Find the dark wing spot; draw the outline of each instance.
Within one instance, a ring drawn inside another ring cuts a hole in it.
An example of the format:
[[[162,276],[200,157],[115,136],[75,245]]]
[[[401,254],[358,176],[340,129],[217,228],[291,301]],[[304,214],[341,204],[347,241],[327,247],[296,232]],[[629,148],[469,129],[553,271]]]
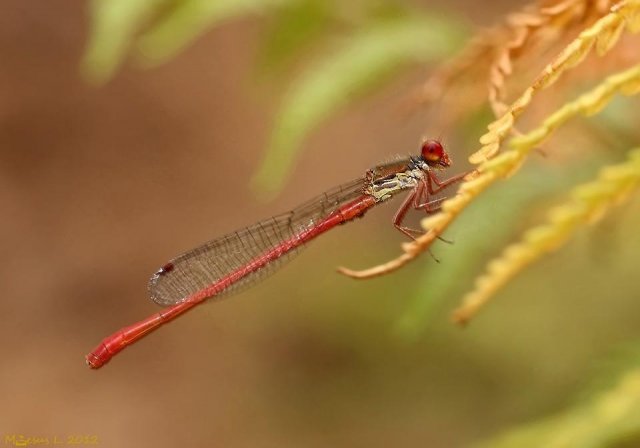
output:
[[[173,263],[169,262],[163,266],[162,267],[157,273],[159,275],[163,275],[168,273],[174,270],[175,267]]]

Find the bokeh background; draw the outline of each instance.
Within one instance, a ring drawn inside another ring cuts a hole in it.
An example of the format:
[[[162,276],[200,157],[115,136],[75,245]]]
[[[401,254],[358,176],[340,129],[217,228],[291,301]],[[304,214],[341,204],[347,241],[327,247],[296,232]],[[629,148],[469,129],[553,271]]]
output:
[[[90,33],[90,6],[86,2],[0,0],[0,205],[1,291],[0,444],[11,445],[9,437],[93,437],[104,447],[152,446],[303,447],[340,446],[465,446],[495,436],[508,428],[545,417],[571,406],[622,345],[628,353],[639,336],[638,239],[639,205],[637,199],[518,277],[468,329],[452,326],[448,315],[492,254],[542,217],[558,189],[592,178],[603,161],[621,159],[620,153],[595,149],[570,168],[571,156],[533,156],[529,166],[506,189],[497,187],[476,203],[446,236],[455,242],[433,246],[440,265],[427,254],[393,275],[360,283],[336,274],[335,266],[366,267],[397,255],[403,237],[390,226],[397,201],[317,240],[279,273],[253,289],[189,313],[124,352],[98,372],[85,367],[83,356],[109,333],[158,310],[145,291],[148,276],[171,257],[199,243],[287,209],[398,154],[413,153],[422,135],[441,136],[450,149],[456,171],[462,170],[489,115],[443,129],[433,125],[427,113],[409,118],[397,111],[400,100],[426,77],[430,64],[402,71],[392,82],[332,116],[308,138],[280,192],[266,202],[249,182],[259,169],[286,83],[255,74],[265,19],[245,16],[216,27],[165,64],[144,71],[130,61],[107,82],[97,86],[82,76],[81,63]],[[414,2],[415,7],[446,13],[471,29],[490,23],[516,5],[512,2],[492,2],[480,8],[472,1]]]

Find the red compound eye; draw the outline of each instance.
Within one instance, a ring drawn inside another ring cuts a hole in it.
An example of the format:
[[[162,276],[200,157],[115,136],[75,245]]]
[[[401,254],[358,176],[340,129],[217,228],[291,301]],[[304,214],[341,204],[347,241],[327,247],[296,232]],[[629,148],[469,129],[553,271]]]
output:
[[[448,167],[449,158],[445,152],[440,142],[436,140],[426,140],[422,145],[421,154],[425,162],[438,163]]]

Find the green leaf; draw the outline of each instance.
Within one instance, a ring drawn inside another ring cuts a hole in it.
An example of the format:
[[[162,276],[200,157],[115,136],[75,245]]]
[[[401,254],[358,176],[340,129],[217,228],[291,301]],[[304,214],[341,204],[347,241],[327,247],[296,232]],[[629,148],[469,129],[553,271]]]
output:
[[[253,181],[253,187],[263,195],[270,195],[281,189],[285,178],[291,169],[294,158],[302,141],[309,131],[332,114],[388,79],[395,72],[406,64],[436,60],[453,51],[461,41],[460,28],[451,21],[435,16],[416,16],[392,21],[382,21],[362,30],[344,41],[343,45],[309,68],[292,86],[277,117],[270,143],[263,162]]]
[[[224,21],[247,14],[261,12],[290,3],[296,0],[184,0],[174,8],[171,14],[166,15],[164,19],[159,21],[140,37],[138,47],[148,63],[155,64],[164,62],[176,54],[206,31]]]
[[[281,71],[286,66],[307,47],[328,32],[333,19],[332,12],[334,7],[333,3],[326,0],[300,0],[276,12],[262,43],[257,65],[261,72],[268,74]]]
[[[169,2],[167,0],[92,0],[91,5],[91,18],[92,22],[89,43],[82,62],[82,71],[87,79],[97,83],[104,82],[111,77],[123,59],[133,37],[143,23],[159,9]]]

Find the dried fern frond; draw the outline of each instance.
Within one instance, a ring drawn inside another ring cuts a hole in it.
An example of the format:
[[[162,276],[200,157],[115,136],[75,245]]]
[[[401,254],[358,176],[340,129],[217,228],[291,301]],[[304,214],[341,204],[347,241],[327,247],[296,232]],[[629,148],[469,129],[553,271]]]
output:
[[[443,92],[460,78],[465,78],[474,84],[478,85],[478,78],[486,77],[488,85],[488,101],[497,117],[503,115],[509,107],[504,102],[507,79],[513,74],[513,62],[522,55],[530,56],[530,52],[525,50],[532,45],[535,38],[548,41],[558,40],[559,36],[569,34],[576,25],[584,25],[601,16],[610,8],[611,1],[607,0],[594,1],[576,0],[564,0],[566,1],[528,4],[519,11],[508,14],[502,23],[477,34],[458,55],[437,69],[421,87],[413,99],[418,105],[432,102],[441,97]],[[469,94],[465,94],[465,102]]]
[[[506,85],[508,78],[513,74],[513,61],[523,54],[527,54],[526,48],[535,37],[548,41],[558,40],[557,34],[568,34],[572,30],[574,25],[590,23],[593,17],[600,17],[609,7],[611,2],[606,0],[593,2],[581,0],[566,0],[555,4],[535,6],[529,5],[520,12],[509,14],[506,19],[506,39],[500,41],[495,50],[495,55],[491,63],[489,73],[489,85],[488,100],[496,116],[500,116],[507,111],[508,106],[504,101],[506,94]]]
[[[484,146],[470,157],[470,162],[477,164],[490,159],[497,153],[503,140],[513,128],[515,121],[531,103],[536,93],[552,85],[569,69],[579,65],[595,46],[598,55],[603,56],[616,44],[623,30],[627,27],[633,33],[640,31],[640,0],[629,0],[620,3],[612,8],[610,13],[603,17],[590,27],[585,30],[574,40],[540,73],[536,79],[510,107],[503,116],[488,126],[488,132],[480,138],[480,143]]]
[[[599,55],[603,55],[615,45],[623,29],[627,28],[632,32],[640,32],[640,0],[626,0],[611,8],[611,12],[586,29],[559,54],[513,104],[503,116],[490,124],[487,133],[480,138],[481,148],[469,158],[471,163],[478,164],[477,175],[470,176],[460,187],[456,196],[445,201],[442,205],[442,212],[437,215],[426,218],[420,223],[427,232],[410,243],[402,244],[404,254],[388,262],[360,272],[340,267],[339,272],[357,279],[369,278],[389,273],[403,266],[429,248],[431,244],[472,200],[498,179],[512,174],[520,167],[527,153],[512,149],[496,156],[503,141],[512,130],[516,120],[531,103],[537,92],[552,85],[569,69],[578,65],[595,45]],[[611,86],[610,79],[603,84]],[[606,90],[611,87],[601,87]]]
[[[509,146],[521,153],[526,153],[544,141],[556,129],[563,125],[566,121],[580,113],[589,116],[599,113],[611,100],[616,93],[627,95],[634,95],[640,92],[640,64],[631,68],[608,77],[600,84],[574,101],[567,103],[543,121],[540,126],[524,135],[515,137],[510,140]]]
[[[533,228],[525,233],[521,242],[508,246],[502,255],[488,264],[486,273],[477,279],[475,289],[464,297],[462,306],[454,312],[454,320],[459,323],[465,323],[475,315],[482,306],[486,304],[495,292],[526,267],[547,253],[561,247],[582,225],[594,223],[606,213],[607,209],[624,201],[640,182],[640,148],[631,151],[627,162],[603,168],[597,180],[581,185],[574,189],[568,202],[550,211],[548,224]]]

